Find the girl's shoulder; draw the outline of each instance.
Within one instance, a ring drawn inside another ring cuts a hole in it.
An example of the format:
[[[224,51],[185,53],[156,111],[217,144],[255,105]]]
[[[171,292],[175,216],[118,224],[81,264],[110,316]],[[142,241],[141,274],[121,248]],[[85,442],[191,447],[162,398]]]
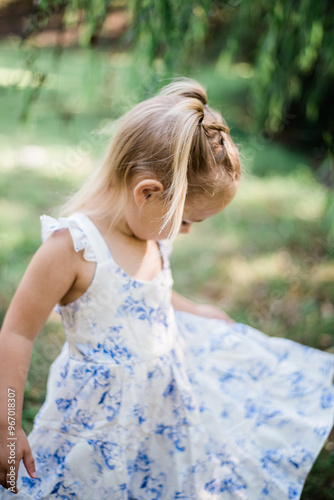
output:
[[[96,264],[99,256],[95,250],[89,230],[85,227],[85,218],[74,216],[55,218],[44,214],[40,217],[41,225],[42,247],[47,247],[49,251],[49,263],[50,267],[58,267],[60,273],[68,272],[69,268],[75,274],[75,278],[70,286],[60,298],[55,309],[59,313],[58,305],[66,305],[80,297],[87,289],[93,278]]]
[[[52,241],[57,241],[59,245],[72,251],[71,253],[75,256],[74,252],[78,253],[83,250],[83,256],[86,261],[96,262],[96,256],[91,242],[86,232],[79,221],[75,216],[63,217],[55,218],[44,214],[40,217],[41,225],[41,237],[44,244],[52,235]]]

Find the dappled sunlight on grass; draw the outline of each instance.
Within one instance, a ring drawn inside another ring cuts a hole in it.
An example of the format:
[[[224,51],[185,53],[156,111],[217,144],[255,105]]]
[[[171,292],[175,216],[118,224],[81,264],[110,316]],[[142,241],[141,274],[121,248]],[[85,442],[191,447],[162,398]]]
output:
[[[334,262],[326,263],[319,263],[316,267],[311,270],[311,282],[317,284],[326,283],[330,283],[334,284]],[[333,299],[334,297],[334,290],[333,292]]]
[[[37,87],[37,82],[34,82],[32,72],[28,70],[21,69],[14,69],[10,68],[0,67],[0,85],[5,87],[14,85],[18,88],[33,87]],[[50,73],[48,80],[46,83],[46,88],[51,88],[56,86],[51,83],[52,79],[56,76]]]
[[[239,287],[250,286],[259,281],[263,281],[270,280],[281,277],[290,273],[291,271],[291,262],[289,258],[286,258],[287,253],[281,252],[274,254],[264,255],[249,261],[242,255],[238,255],[235,257],[229,259],[227,273],[230,280],[234,282],[234,285]],[[224,264],[224,269],[227,267]]]
[[[246,174],[241,182],[240,188],[231,207],[232,212],[252,210],[253,215],[274,216],[288,218],[317,219],[321,216],[324,208],[325,196],[325,190],[322,186],[318,184],[308,171],[298,170],[288,176],[278,176],[267,178],[259,178]],[[304,169],[308,170],[305,165]]]
[[[0,218],[0,234],[2,235],[1,242],[1,253],[8,254],[13,251],[14,247],[22,246],[24,242],[24,223],[27,215],[25,205],[24,203],[16,202],[11,202],[8,200],[0,199],[0,212],[6,215]]]

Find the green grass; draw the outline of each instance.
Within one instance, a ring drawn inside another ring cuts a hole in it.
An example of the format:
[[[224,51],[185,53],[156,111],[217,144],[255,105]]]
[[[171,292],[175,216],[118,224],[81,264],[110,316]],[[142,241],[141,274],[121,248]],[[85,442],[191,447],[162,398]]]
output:
[[[246,111],[246,98],[251,72],[237,66],[228,69],[221,66],[215,69],[203,65],[196,75],[207,87],[210,102],[222,111],[230,126],[233,137],[241,144],[244,174],[240,189],[232,203],[223,213],[194,227],[191,235],[179,235],[171,259],[175,290],[199,302],[212,303],[221,307],[237,320],[251,325],[270,335],[285,337],[321,349],[334,349],[334,240],[330,237],[324,216],[328,195],[326,189],[315,180],[308,165],[308,158],[299,152],[288,150],[283,146],[250,134],[252,122]],[[135,79],[130,54],[100,53],[94,58],[83,50],[65,50],[58,73],[51,63],[51,51],[41,52],[40,69],[52,67],[54,74],[35,105],[31,108],[27,125],[19,125],[18,120],[23,104],[31,89],[27,81],[17,90],[5,84],[12,70],[21,67],[14,48],[1,43],[0,107],[3,118],[0,122],[0,159],[2,166],[0,181],[0,321],[33,254],[40,244],[39,216],[43,213],[52,214],[53,208],[63,200],[102,159],[108,139],[107,135],[93,140],[91,132],[100,127],[104,120],[116,117],[134,103],[141,91]],[[58,316],[54,312],[36,341],[26,388],[22,423],[27,433],[31,430],[33,419],[45,398],[47,376],[50,364],[60,351],[64,335]],[[320,454],[306,482],[302,499],[333,499],[332,471],[334,466],[333,435]]]

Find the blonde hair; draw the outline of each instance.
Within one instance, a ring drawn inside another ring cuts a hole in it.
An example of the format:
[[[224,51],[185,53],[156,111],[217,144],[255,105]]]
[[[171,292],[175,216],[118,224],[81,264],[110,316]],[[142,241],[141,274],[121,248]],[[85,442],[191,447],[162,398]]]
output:
[[[141,178],[155,178],[165,187],[161,198],[166,205],[166,211],[160,231],[171,222],[171,229],[168,237],[174,239],[178,233],[182,220],[185,202],[193,200],[195,195],[212,193],[225,193],[240,178],[241,170],[238,151],[229,134],[229,129],[219,113],[208,107],[206,92],[198,82],[190,79],[182,79],[164,87],[157,95],[140,103],[123,116],[112,140],[106,157],[101,166],[83,186],[62,208],[63,213],[68,214],[85,209],[85,214],[99,217],[112,216],[112,226],[117,223],[127,201],[128,185],[135,174]],[[90,205],[94,198],[94,208]]]

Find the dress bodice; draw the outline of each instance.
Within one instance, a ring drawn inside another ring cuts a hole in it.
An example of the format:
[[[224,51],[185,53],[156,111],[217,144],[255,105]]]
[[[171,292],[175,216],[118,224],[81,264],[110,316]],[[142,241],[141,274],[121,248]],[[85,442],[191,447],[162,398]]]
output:
[[[44,241],[55,228],[68,227],[71,233],[76,251],[84,249],[84,259],[97,262],[92,282],[82,296],[65,306],[57,306],[56,310],[61,314],[66,337],[69,344],[69,354],[72,359],[119,364],[129,362],[143,361],[168,352],[172,344],[172,324],[174,311],[171,305],[171,293],[173,281],[168,259],[170,244],[167,240],[158,241],[163,263],[162,271],[152,280],[148,281],[132,278],[115,262],[104,239],[93,222],[83,213],[76,213],[68,218],[53,219],[47,216],[42,216],[42,234]]]

